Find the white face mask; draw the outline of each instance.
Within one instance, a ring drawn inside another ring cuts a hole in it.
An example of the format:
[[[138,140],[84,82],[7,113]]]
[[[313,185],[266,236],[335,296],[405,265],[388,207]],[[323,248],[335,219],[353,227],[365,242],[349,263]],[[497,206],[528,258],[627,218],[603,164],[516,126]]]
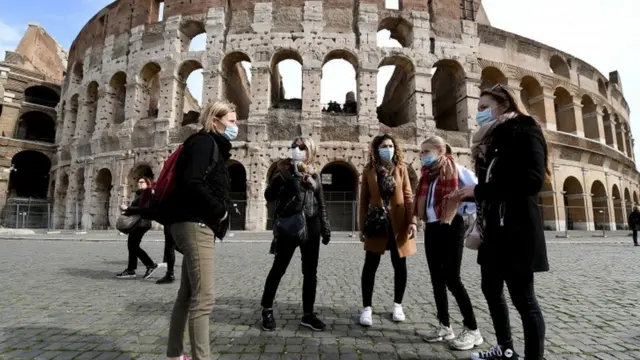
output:
[[[291,149],[291,156],[292,160],[297,161],[302,161],[300,162],[306,161],[307,157],[307,155],[306,150],[301,150],[297,147]]]

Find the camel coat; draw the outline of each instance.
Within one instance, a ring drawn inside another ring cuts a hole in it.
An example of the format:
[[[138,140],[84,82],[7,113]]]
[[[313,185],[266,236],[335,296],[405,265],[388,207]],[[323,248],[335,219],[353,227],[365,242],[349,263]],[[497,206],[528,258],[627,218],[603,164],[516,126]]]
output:
[[[394,193],[390,201],[390,216],[399,255],[402,258],[410,256],[417,252],[415,238],[408,238],[408,229],[411,224],[417,224],[416,218],[413,214],[413,195],[407,169],[405,165],[397,165],[394,171],[396,186]],[[383,203],[379,189],[376,170],[368,166],[363,171],[360,190],[359,207],[359,229],[363,229],[369,206],[382,206]],[[364,241],[364,249],[375,253],[384,254],[387,248],[388,237],[384,236],[375,238],[366,238]]]

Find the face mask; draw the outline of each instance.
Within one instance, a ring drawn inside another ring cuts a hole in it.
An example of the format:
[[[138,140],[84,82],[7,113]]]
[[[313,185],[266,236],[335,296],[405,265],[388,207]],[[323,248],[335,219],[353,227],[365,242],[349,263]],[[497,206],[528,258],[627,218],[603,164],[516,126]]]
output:
[[[438,159],[438,156],[434,154],[430,153],[423,155],[421,159],[422,165],[426,167],[430,167],[436,163]]]
[[[494,120],[494,117],[492,113],[492,108],[488,108],[482,111],[478,112],[477,111],[476,120],[478,125],[481,126],[489,122]]]
[[[306,161],[307,155],[306,150],[301,150],[297,147],[291,149],[291,159],[295,161],[302,161],[300,162]]]
[[[394,148],[381,148],[377,151],[379,151],[379,155],[380,157],[383,161],[391,161],[394,155]]]
[[[238,126],[234,124],[233,124],[226,127],[223,136],[224,134],[224,137],[231,141],[235,140],[238,134]]]

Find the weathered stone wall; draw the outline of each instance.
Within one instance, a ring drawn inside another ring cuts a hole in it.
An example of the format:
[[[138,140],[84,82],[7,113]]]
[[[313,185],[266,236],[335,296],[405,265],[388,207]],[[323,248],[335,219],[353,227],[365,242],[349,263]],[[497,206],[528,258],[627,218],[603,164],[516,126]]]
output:
[[[385,132],[394,134],[403,144],[412,173],[419,172],[419,144],[433,133],[444,137],[452,146],[461,163],[470,167],[469,147],[481,84],[502,83],[512,89],[541,120],[550,135],[559,134],[552,143],[554,164],[579,164],[594,155],[594,165],[584,170],[607,175],[608,184],[638,192],[638,180],[630,146],[617,147],[604,132],[621,129],[622,143],[631,138],[624,125],[629,120],[620,86],[611,86],[603,103],[609,104],[610,123],[596,113],[598,139],[585,140],[582,122],[593,115],[579,114],[573,101],[560,107],[577,131],[570,139],[581,139],[582,158],[571,153],[555,125],[553,84],[560,84],[558,75],[541,75],[549,68],[548,53],[529,44],[525,51],[541,53],[536,60],[516,55],[515,36],[467,20],[458,2],[405,0],[400,10],[385,9],[384,1],[308,1],[296,0],[267,2],[206,0],[198,1],[165,1],[164,18],[159,20],[156,0],[120,0],[108,6],[86,24],[71,48],[68,74],[63,93],[64,105],[59,113],[61,132],[56,160],[56,222],[59,226],[88,228],[113,226],[118,215],[118,205],[131,199],[135,175],[148,170],[157,175],[168,154],[198,127],[182,120],[192,106],[183,84],[192,71],[203,68],[205,102],[228,98],[238,106],[240,135],[234,143],[233,158],[244,170],[247,179],[234,179],[234,186],[247,182],[234,200],[242,204],[245,229],[263,230],[269,220],[263,194],[272,164],[287,156],[292,138],[305,135],[320,143],[316,167],[322,169],[338,163],[357,181],[368,156],[368,144],[374,136]],[[348,61],[357,72],[356,111],[340,113],[325,113],[319,99],[323,65],[334,58]],[[279,60],[294,59],[302,64],[302,100],[282,102],[281,78],[274,70]],[[376,77],[379,66],[396,65],[381,107],[376,106]],[[352,181],[336,178],[329,185],[331,196],[357,199],[358,189],[341,186]],[[378,48],[376,32],[387,28],[403,48]],[[186,51],[192,38],[203,32],[208,36],[205,51]],[[540,80],[537,87],[521,91],[518,81],[527,75]],[[571,78],[562,81],[576,98],[578,79],[574,68],[570,69]],[[598,93],[603,89],[597,85],[599,73],[576,59],[572,64],[592,73]],[[240,63],[244,61],[252,63],[250,83]],[[554,182],[564,182],[566,165],[554,177]],[[556,222],[566,215],[558,209],[553,211]],[[354,216],[350,209],[344,216]]]

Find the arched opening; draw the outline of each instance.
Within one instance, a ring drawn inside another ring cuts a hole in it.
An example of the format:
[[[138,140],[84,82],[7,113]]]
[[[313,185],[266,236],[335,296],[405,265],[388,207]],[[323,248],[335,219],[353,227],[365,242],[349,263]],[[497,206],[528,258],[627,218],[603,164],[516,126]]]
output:
[[[198,21],[189,20],[182,23],[180,27],[180,38],[182,45],[182,52],[202,51],[206,49],[207,36],[205,27],[202,22]]]
[[[86,196],[85,187],[85,168],[78,168],[75,175],[76,185],[76,197],[72,207],[73,217],[73,221],[71,221],[69,225],[73,228],[74,227],[77,229],[82,229],[82,221],[84,206],[85,194]]]
[[[72,73],[71,80],[73,83],[78,84],[82,83],[83,79],[84,72],[83,69],[83,63],[79,62],[78,62],[76,63],[75,63],[72,69]]]
[[[55,189],[54,200],[54,210],[55,214],[54,229],[60,229],[64,228],[65,219],[66,215],[66,211],[67,193],[69,185],[69,176],[65,173]]]
[[[563,188],[563,192],[566,220],[566,228],[569,230],[588,230],[586,215],[585,196],[581,183],[574,177],[570,176],[564,181]]]
[[[600,77],[597,82],[598,87],[598,91],[600,95],[606,98],[607,98],[607,90],[606,86],[604,82]]]
[[[595,180],[591,187],[591,192],[593,208],[593,217],[596,230],[600,230],[604,229],[611,230],[610,227],[611,222],[610,219],[608,205],[608,199],[605,186],[601,181]]]
[[[400,17],[388,17],[379,22],[377,36],[377,47],[399,47],[410,48],[413,43],[413,27],[411,23]]]
[[[624,192],[624,196],[625,208],[627,216],[631,213],[633,205],[632,202],[631,194],[628,188],[625,188]]]
[[[86,122],[84,125],[85,134],[80,134],[84,137],[90,138],[95,128],[97,114],[98,100],[98,83],[94,81],[88,85],[85,105],[86,107]]]
[[[549,66],[550,66],[550,70],[553,74],[561,76],[566,78],[570,78],[569,68],[567,64],[561,57],[557,55],[553,55],[550,59]]]
[[[55,108],[58,104],[60,100],[60,96],[53,90],[45,86],[33,86],[26,89],[24,93],[24,101],[29,103],[34,104]]]
[[[112,181],[112,175],[109,169],[104,168],[99,170],[94,180],[94,186],[91,210],[92,222],[92,228],[96,230],[105,230],[110,228],[110,208],[111,190],[113,186]]]
[[[69,108],[67,111],[69,119],[66,123],[67,133],[69,138],[73,138],[75,135],[79,105],[79,94],[74,94],[70,99],[69,104]]]
[[[545,110],[543,90],[539,82],[534,78],[530,76],[526,76],[522,78],[520,85],[521,89],[520,93],[521,101],[526,109],[535,119],[541,123],[546,123],[546,119]]]
[[[150,179],[155,179],[155,177],[152,169],[149,165],[145,164],[139,164],[135,166],[130,172],[128,178],[128,188],[130,196],[129,202],[133,200],[133,195],[138,188],[137,186],[137,182],[140,178],[145,177],[152,178]]]
[[[160,91],[160,76],[161,66],[154,62],[152,62],[145,65],[142,69],[139,75],[141,87],[141,92],[139,100],[141,104],[141,109],[146,110],[146,114],[141,114],[142,118],[147,117],[156,118],[158,115],[158,111]]]
[[[396,127],[408,123],[416,121],[416,100],[415,69],[413,64],[408,58],[399,56],[394,56],[383,59],[379,66],[378,75],[378,84],[377,113],[378,121],[390,127]],[[388,79],[386,83],[381,82],[381,73]],[[391,72],[390,76],[386,75]]]
[[[616,229],[620,230],[624,228],[626,224],[626,220],[624,216],[621,193],[617,185],[615,183],[612,188],[612,198],[615,218],[614,221],[616,225]]]
[[[267,219],[266,230],[273,230],[273,225],[275,218],[275,214],[276,202],[267,202],[266,207],[267,205]],[[276,171],[278,162],[283,159],[277,159],[272,163],[267,172],[266,183],[268,185],[277,172]]]
[[[51,162],[49,157],[38,151],[30,150],[26,150],[17,153],[12,157],[9,178],[9,197],[34,198],[46,199],[47,197],[50,175]]]
[[[230,214],[230,224],[232,230],[245,230],[246,226],[247,193],[247,175],[246,170],[242,164],[234,161],[228,165],[228,169],[231,182],[230,197],[232,202],[233,210]]]
[[[466,96],[466,76],[464,70],[460,64],[453,60],[442,60],[437,62],[432,70],[433,74],[431,81],[432,91],[432,103],[434,120],[438,129],[450,131],[457,131],[463,128],[463,125],[466,121],[466,107],[463,103]]]
[[[192,124],[197,124],[201,110],[203,85],[202,66],[197,60],[188,60],[179,67],[178,74],[179,84],[177,97],[181,99],[177,113],[182,115],[181,126]]]
[[[271,87],[270,94],[271,108],[293,109],[302,110],[302,66],[303,60],[297,51],[293,50],[281,50],[274,55],[271,61],[270,70],[270,83]]]
[[[127,75],[123,72],[117,72],[111,79],[109,84],[112,95],[113,100],[111,105],[113,110],[110,112],[111,120],[114,124],[122,124],[125,120],[126,87],[127,81]]]
[[[482,70],[481,77],[481,83],[480,87],[482,90],[490,88],[498,84],[506,86],[508,85],[507,79],[503,72],[495,67],[490,66],[486,67]]]
[[[559,86],[554,93],[555,98],[554,101],[554,107],[556,116],[557,128],[558,131],[569,133],[576,133],[577,130],[574,109],[573,98],[567,90]]]
[[[357,96],[358,92],[358,58],[352,53],[345,50],[333,50],[326,55],[322,67],[321,90],[321,99],[322,111],[329,114],[340,115],[356,115],[358,112],[358,100]]]
[[[598,141],[600,138],[598,127],[598,121],[596,105],[590,96],[584,95],[581,101],[582,109],[581,109],[583,120],[584,125],[585,137],[594,140]]]
[[[624,146],[623,129],[622,124],[617,114],[613,114],[613,121],[615,125],[616,138],[617,142],[617,148],[619,151],[624,153]]]
[[[54,143],[55,139],[55,120],[48,114],[38,111],[31,111],[21,115],[18,125],[15,138],[25,140],[52,143]]]
[[[558,226],[556,213],[557,213],[555,202],[555,196],[552,185],[545,182],[541,191],[539,194],[539,204],[541,212],[545,230],[557,230]]]
[[[614,145],[614,140],[612,128],[611,117],[607,108],[603,108],[603,118],[604,132],[606,145],[613,147]]]
[[[321,181],[325,198],[327,205],[327,209],[332,230],[339,231],[355,231],[357,226],[355,217],[357,213],[356,206],[356,200],[358,177],[358,173],[351,165],[341,162],[335,162],[325,165],[321,172]]]
[[[251,100],[251,62],[249,57],[245,54],[241,52],[233,52],[224,57],[221,63],[222,87],[222,97],[236,105],[237,111],[237,118],[240,120],[248,119]]]

